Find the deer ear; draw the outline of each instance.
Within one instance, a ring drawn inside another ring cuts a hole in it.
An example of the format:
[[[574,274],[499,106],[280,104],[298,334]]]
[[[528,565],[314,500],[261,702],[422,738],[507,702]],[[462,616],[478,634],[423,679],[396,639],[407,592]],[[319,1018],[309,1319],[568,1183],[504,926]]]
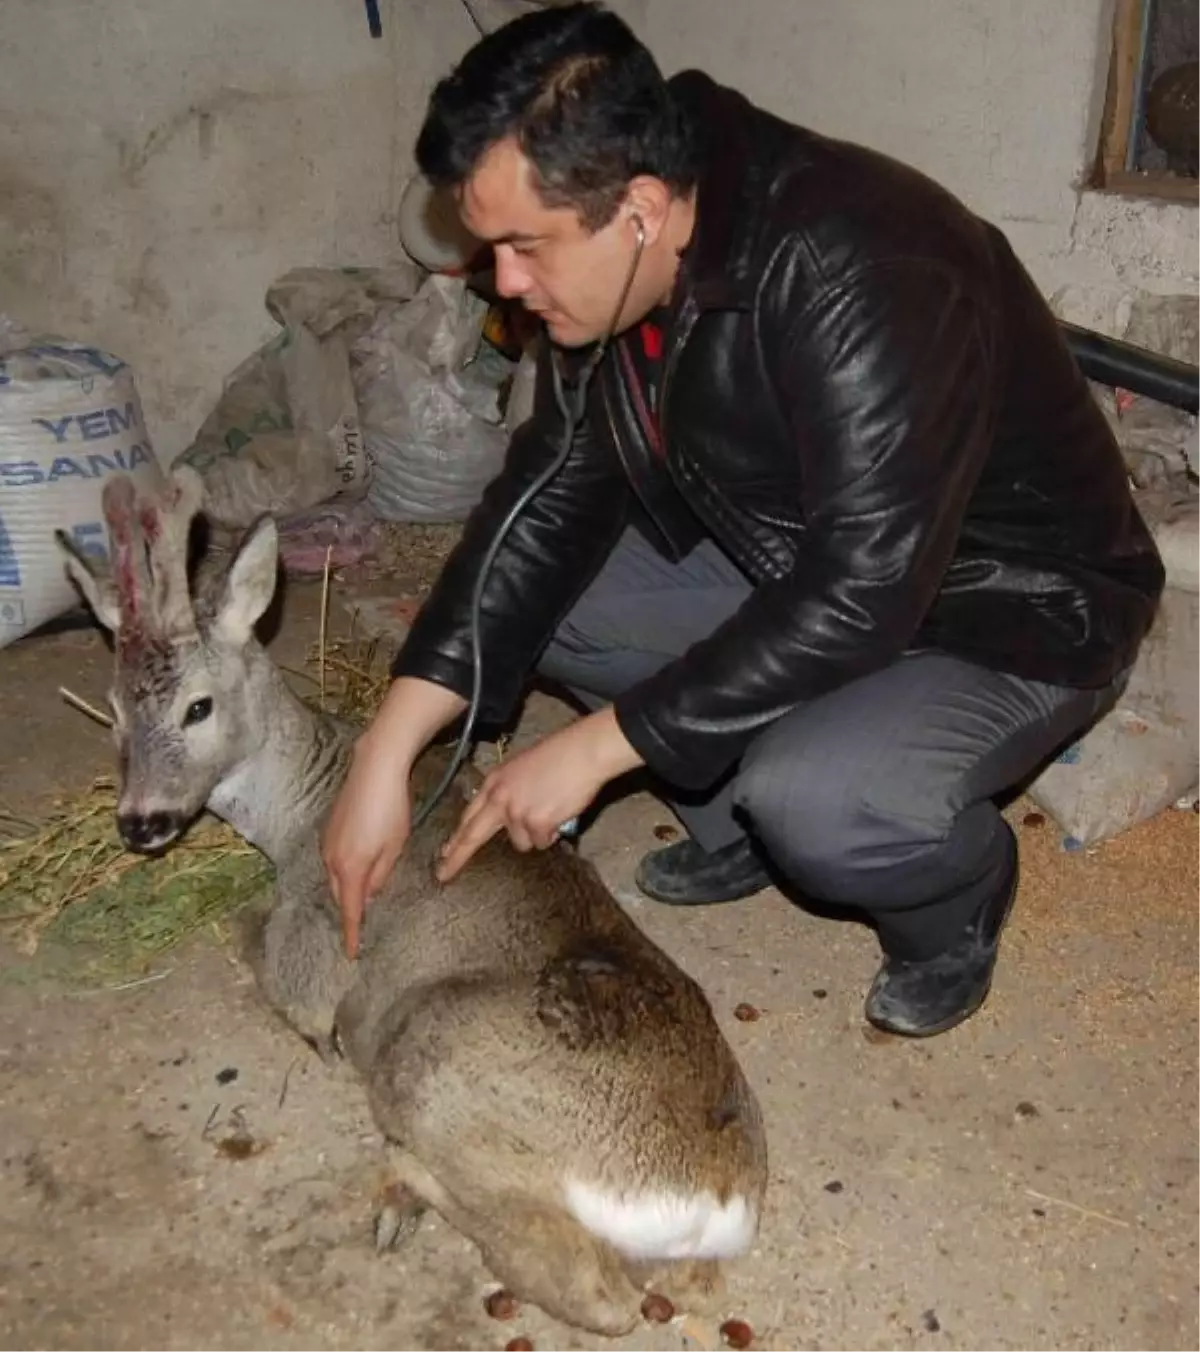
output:
[[[71,536],[63,530],[56,530],[55,536],[56,543],[65,556],[66,571],[99,622],[111,632],[116,632],[120,618],[117,593],[108,570],[107,564],[84,552]]]
[[[231,643],[243,644],[249,641],[255,625],[270,604],[276,588],[278,560],[278,535],[274,519],[266,515],[253,526],[241,544],[227,574],[222,597],[214,618],[213,627],[220,637]]]

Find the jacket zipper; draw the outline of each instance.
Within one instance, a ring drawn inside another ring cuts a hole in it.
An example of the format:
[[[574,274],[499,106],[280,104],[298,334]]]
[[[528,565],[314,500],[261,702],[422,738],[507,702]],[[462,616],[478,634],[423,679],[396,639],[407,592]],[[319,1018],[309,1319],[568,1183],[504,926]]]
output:
[[[648,407],[644,392],[626,343],[624,339],[618,344],[618,353],[635,407],[636,414],[644,436],[648,442],[653,453],[659,460],[663,460],[664,441],[652,414]]]
[[[619,390],[613,389],[603,400],[610,433],[614,447],[624,469],[628,481],[647,515],[664,538],[670,539],[648,503],[645,494],[639,486],[639,475],[631,464],[623,436],[619,433],[615,415],[615,402],[619,395]],[[615,385],[620,385],[622,378],[620,370],[615,365],[610,367],[612,379]],[[617,347],[619,351],[622,340],[618,340]]]
[[[697,318],[694,306],[689,305],[680,333],[667,355],[659,401],[659,415],[657,423],[650,417],[643,390],[623,337],[615,344],[619,357],[619,370],[613,369],[613,380],[620,382],[623,372],[626,376],[631,400],[634,404],[635,419],[649,448],[675,484],[677,490],[702,524],[720,539],[721,532],[714,529],[709,515],[692,497],[678,480],[666,456],[665,416],[667,391],[681,351],[694,328]],[[604,401],[611,436],[632,487],[647,514],[665,540],[671,541],[672,537],[658,519],[638,486],[638,476],[630,464],[622,438],[618,433],[612,399],[607,397]]]
[[[681,331],[667,354],[664,365],[663,378],[659,401],[659,413],[658,426],[664,447],[666,443],[665,431],[668,388],[681,351],[694,328],[697,318],[694,302],[689,299],[686,305],[686,320],[681,313]]]

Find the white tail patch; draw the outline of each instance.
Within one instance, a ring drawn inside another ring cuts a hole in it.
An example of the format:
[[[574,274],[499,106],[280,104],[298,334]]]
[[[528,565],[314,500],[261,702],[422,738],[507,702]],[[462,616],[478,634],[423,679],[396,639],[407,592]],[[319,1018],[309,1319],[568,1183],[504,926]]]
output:
[[[576,1180],[566,1181],[566,1203],[577,1220],[595,1236],[605,1239],[626,1257],[637,1260],[658,1259],[731,1258],[745,1251],[752,1243],[757,1226],[756,1213],[743,1196],[735,1195],[722,1204],[710,1191],[685,1195],[656,1190],[627,1196],[605,1191],[600,1186]]]

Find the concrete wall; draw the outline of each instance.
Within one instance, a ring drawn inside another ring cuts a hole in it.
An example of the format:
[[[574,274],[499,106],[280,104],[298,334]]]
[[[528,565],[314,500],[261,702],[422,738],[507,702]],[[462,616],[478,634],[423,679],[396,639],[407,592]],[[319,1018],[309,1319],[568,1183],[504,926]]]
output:
[[[261,302],[270,281],[293,265],[385,262],[398,254],[393,213],[428,88],[475,36],[459,0],[382,0],[384,39],[369,39],[362,0],[5,0],[0,59],[0,310],[32,325],[98,341],[134,363],[156,446],[170,458],[186,445],[230,369],[275,328]],[[1078,194],[1075,186],[1094,145],[1106,68],[1109,0],[704,0],[616,0],[670,70],[699,64],[780,113],[833,134],[860,139],[927,169],[1004,228],[1045,289],[1074,286],[1068,305],[1075,316],[1110,327],[1111,301],[1131,290],[1197,291],[1197,209]]]
[[[976,210],[1002,227],[1045,291],[1071,288],[1064,304],[1076,317],[1111,327],[1113,303],[1130,291],[1197,293],[1197,211],[1194,205],[1162,205],[1077,190],[1094,153],[1102,108],[1111,36],[1111,0],[744,0],[616,0],[619,7],[670,71],[693,65],[738,86],[769,109],[826,133],[860,141],[910,162],[942,181]]]
[[[134,363],[153,440],[168,459],[185,447],[230,369],[277,327],[262,307],[266,287],[291,266],[382,262],[398,253],[393,210],[430,80],[462,51],[474,32],[461,6],[448,0],[382,0],[384,36],[371,40],[362,0],[4,0],[0,42],[0,311],[30,325],[97,341]]]

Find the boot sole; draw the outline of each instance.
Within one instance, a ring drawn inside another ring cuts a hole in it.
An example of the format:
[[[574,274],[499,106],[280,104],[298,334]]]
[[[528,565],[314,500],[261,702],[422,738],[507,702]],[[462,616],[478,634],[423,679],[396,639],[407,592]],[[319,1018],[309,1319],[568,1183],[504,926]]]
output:
[[[985,1003],[991,991],[991,979],[979,995],[961,1009],[946,1018],[935,1023],[912,1029],[901,1028],[884,1020],[873,1017],[869,1012],[864,1013],[867,1021],[874,1027],[894,1035],[915,1039],[931,1037],[946,1032],[971,1018]]]
[[[635,884],[640,892],[650,899],[660,904],[677,907],[692,907],[727,904],[749,898],[769,889],[772,885],[769,879],[749,888],[730,893],[685,896],[664,894],[656,891],[645,883],[640,877],[635,876]]]
[[[983,1006],[991,992],[994,970],[999,957],[1000,942],[1015,904],[1019,878],[1018,865],[1014,841],[1014,873],[1007,899],[998,924],[991,972],[981,992],[964,1007],[936,1023],[909,1030],[896,1027],[882,1020],[874,1018],[868,1010],[864,1010],[865,1019],[875,1027],[898,1036],[921,1038],[935,1036],[950,1030],[972,1017]]]

